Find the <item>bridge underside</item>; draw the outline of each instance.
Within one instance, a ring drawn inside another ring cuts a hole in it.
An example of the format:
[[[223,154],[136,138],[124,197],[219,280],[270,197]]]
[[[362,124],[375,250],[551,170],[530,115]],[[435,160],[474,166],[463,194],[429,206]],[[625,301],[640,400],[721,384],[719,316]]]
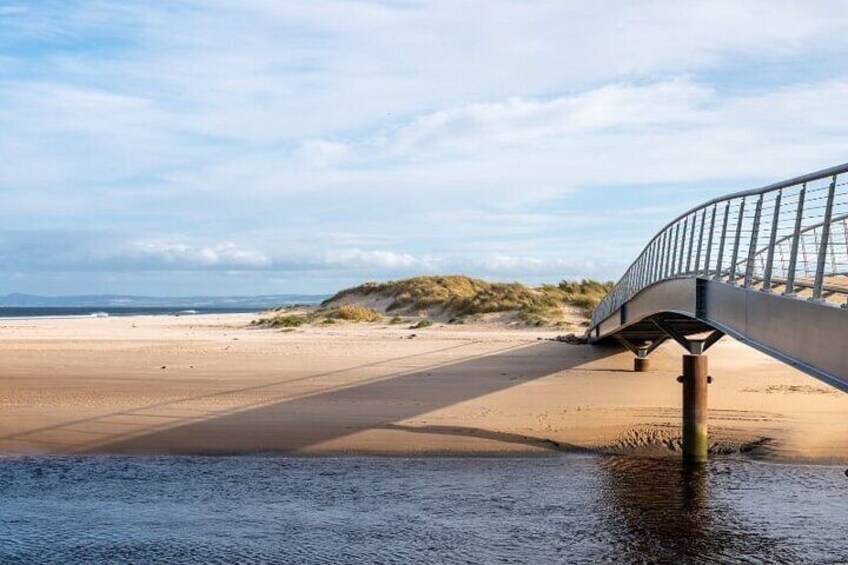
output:
[[[611,315],[589,330],[588,337],[591,342],[618,340],[639,356],[647,355],[666,339],[674,339],[683,345],[692,338],[706,339],[707,347],[723,334],[727,334],[848,393],[848,312],[832,305],[732,285],[708,279],[681,278],[662,281],[642,290]]]
[[[670,338],[669,329],[686,338],[690,338],[712,332],[715,328],[704,322],[690,317],[674,313],[661,313],[625,327],[615,334],[615,338],[637,348],[648,343],[656,343],[659,339],[663,341]]]

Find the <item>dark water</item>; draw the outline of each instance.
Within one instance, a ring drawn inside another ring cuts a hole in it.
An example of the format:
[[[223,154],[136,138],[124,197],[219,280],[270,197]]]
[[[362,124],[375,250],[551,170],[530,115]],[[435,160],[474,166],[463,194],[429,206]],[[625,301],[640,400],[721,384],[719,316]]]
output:
[[[229,457],[84,457],[0,458],[0,563],[405,563],[848,563],[848,481],[841,467],[776,465],[734,460],[713,461],[706,470],[686,470],[677,461],[579,456],[507,459],[432,459]]]

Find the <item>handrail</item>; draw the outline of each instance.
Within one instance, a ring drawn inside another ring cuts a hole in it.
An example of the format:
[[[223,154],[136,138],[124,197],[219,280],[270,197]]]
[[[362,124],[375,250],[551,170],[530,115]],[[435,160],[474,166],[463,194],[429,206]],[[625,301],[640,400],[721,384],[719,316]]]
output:
[[[799,176],[792,179],[781,181],[759,188],[745,190],[715,198],[699,205],[682,214],[667,224],[660,232],[680,220],[694,212],[710,206],[714,204],[741,197],[755,195],[817,180],[848,172],[848,163],[844,163],[836,166]]]
[[[590,330],[617,310],[639,291],[659,281],[683,277],[709,278],[736,285],[741,278],[743,287],[759,286],[760,290],[771,291],[773,284],[785,286],[787,295],[793,295],[796,273],[813,280],[812,299],[821,301],[825,277],[848,272],[848,193],[847,182],[840,182],[848,171],[847,163],[754,189],[742,191],[707,201],[680,215],[668,223],[653,237],[594,311]],[[784,249],[788,241],[792,249]]]

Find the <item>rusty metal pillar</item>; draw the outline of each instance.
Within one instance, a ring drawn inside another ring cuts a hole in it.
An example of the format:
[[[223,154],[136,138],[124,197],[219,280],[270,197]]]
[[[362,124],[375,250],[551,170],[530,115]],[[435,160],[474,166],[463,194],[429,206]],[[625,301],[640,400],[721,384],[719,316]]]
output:
[[[650,359],[647,357],[638,357],[638,356],[634,358],[634,372],[648,372],[650,369]]]
[[[709,382],[707,356],[702,354],[684,354],[683,359],[683,373],[682,377],[683,391],[683,457],[686,462],[702,463],[707,461],[708,447],[707,409],[708,403],[708,386]]]
[[[643,346],[635,349],[636,356],[634,359],[634,372],[648,372],[650,369],[650,361],[648,357],[653,348]]]

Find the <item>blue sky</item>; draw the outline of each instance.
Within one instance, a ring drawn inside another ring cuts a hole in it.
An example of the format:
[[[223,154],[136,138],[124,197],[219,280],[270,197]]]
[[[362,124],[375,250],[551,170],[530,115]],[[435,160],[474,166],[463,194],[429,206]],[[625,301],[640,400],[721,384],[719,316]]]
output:
[[[838,1],[588,2],[452,1],[274,1],[270,0],[133,2],[0,0],[0,292],[63,294],[112,292],[161,295],[326,292],[361,281],[430,273],[464,272],[494,280],[551,281],[576,277],[616,278],[659,226],[701,200],[848,161],[848,4]]]

